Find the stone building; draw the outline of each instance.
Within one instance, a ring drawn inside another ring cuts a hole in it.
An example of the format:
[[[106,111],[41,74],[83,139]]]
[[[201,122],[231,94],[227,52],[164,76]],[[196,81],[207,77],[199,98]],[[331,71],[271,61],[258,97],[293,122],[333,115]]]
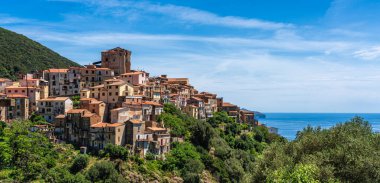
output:
[[[5,87],[13,85],[13,82],[9,79],[4,78],[0,78],[0,93],[5,93]]]
[[[110,79],[114,77],[114,71],[108,68],[99,68],[94,65],[87,65],[84,67],[71,67],[69,68],[69,72],[75,74],[79,74],[80,76],[80,90],[91,87],[95,86],[100,85],[102,84],[104,80]]]
[[[148,81],[149,73],[147,73],[143,71],[132,71],[134,72],[130,72],[119,75],[122,76],[119,78],[133,85],[146,85]]]
[[[125,95],[126,96],[132,96],[134,92],[133,86],[120,79],[109,79],[104,81],[104,84],[88,88],[90,89],[88,90],[82,90],[81,93],[81,97],[92,98],[105,102],[107,104],[115,104],[123,101]]]
[[[99,116],[85,109],[72,109],[67,112],[67,114],[64,119],[62,119],[58,118],[58,122],[64,121],[62,126],[58,126],[58,127],[64,129],[62,130],[64,134],[62,136],[64,141],[69,142],[67,143],[72,143],[78,146],[84,146],[89,147],[91,144],[91,136],[90,129],[91,131],[91,126],[101,122]]]
[[[112,69],[114,72],[116,76],[118,76],[122,74],[131,72],[131,52],[122,48],[118,47],[116,47],[116,48],[101,52],[101,67],[106,68]]]
[[[29,101],[29,113],[30,113],[37,110],[37,102],[40,98],[40,88],[36,87],[32,87],[16,86],[9,86],[5,88],[5,93],[8,95],[22,95],[27,96],[27,97]]]
[[[27,96],[26,95],[16,94],[9,94],[7,95],[2,95],[0,98],[0,121],[4,121],[8,122],[17,119],[21,119],[23,120],[28,119],[29,115],[29,100]]]
[[[46,121],[51,122],[53,122],[55,117],[61,114],[66,114],[69,110],[73,109],[73,101],[68,97],[49,97],[51,98],[42,99],[37,101],[38,110],[38,114],[39,114],[44,117]]]
[[[91,124],[90,135],[91,137],[89,147],[95,150],[98,149],[103,149],[108,143],[121,146],[125,146],[126,142],[125,141],[125,123],[107,123],[102,122],[92,125]]]
[[[80,101],[80,109],[86,109],[91,112],[97,114],[100,118],[102,122],[107,121],[108,117],[108,108],[106,103],[93,98],[81,98]]]
[[[79,95],[80,87],[80,73],[78,73],[74,70],[64,69],[50,69],[43,71],[43,79],[47,80],[49,83],[49,95],[52,96],[68,96]]]
[[[257,126],[257,121],[255,120],[255,116],[253,111],[246,110],[242,109],[241,111],[240,109],[240,122],[243,123],[252,125]]]

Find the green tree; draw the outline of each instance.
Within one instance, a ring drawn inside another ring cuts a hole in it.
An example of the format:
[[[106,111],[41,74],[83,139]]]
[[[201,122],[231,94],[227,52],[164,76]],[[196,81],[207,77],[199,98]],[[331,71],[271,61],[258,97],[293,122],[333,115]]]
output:
[[[128,157],[128,152],[127,148],[120,146],[112,144],[107,144],[103,150],[101,151],[100,155],[103,157],[110,157],[112,159],[119,159],[126,160]]]
[[[215,112],[213,115],[213,117],[207,119],[207,122],[211,124],[214,128],[219,127],[220,124],[227,124],[234,123],[234,119],[232,119],[232,118],[228,116],[227,112],[223,111],[224,112]]]
[[[44,117],[40,115],[38,115],[34,113],[30,116],[30,122],[31,120],[32,124],[38,124],[36,125],[43,124],[48,124],[48,123]]]
[[[106,161],[101,161],[96,163],[88,170],[87,175],[87,179],[91,181],[92,182],[107,182],[120,183],[127,182],[116,170],[113,164],[113,163]]]
[[[285,177],[285,179],[296,179],[300,181],[314,181],[327,182],[331,181],[352,182],[380,182],[380,160],[379,156],[380,148],[380,140],[379,135],[373,133],[372,129],[368,122],[358,117],[354,117],[350,122],[342,123],[328,129],[314,128],[308,127],[299,133],[294,141],[288,142],[275,143],[265,150],[262,157],[257,163],[253,178],[255,182],[261,182],[272,177]]]
[[[89,157],[87,155],[83,155],[82,154],[78,155],[74,160],[73,163],[70,168],[70,172],[74,174],[75,174],[86,168],[89,162]]]
[[[57,153],[53,150],[53,146],[46,137],[39,133],[29,131],[30,123],[27,121],[14,121],[10,127],[10,133],[8,143],[11,150],[11,159],[10,164],[17,169],[13,172],[13,178],[23,181],[27,181],[36,179],[39,176],[55,165],[54,159],[58,157]]]
[[[159,117],[158,121],[163,121],[165,125],[165,127],[171,128],[170,133],[172,136],[181,137],[185,135],[186,133],[186,128],[184,122],[178,117],[172,114],[168,113],[162,113]]]
[[[4,121],[0,121],[0,138],[4,135],[4,131],[7,125],[6,124]]]

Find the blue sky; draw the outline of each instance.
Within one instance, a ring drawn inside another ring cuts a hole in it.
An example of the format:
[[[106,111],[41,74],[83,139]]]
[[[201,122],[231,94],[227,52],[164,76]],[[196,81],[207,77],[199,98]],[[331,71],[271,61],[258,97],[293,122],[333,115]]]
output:
[[[193,85],[200,90],[214,92],[228,101],[249,109],[267,112],[380,112],[380,38],[378,34],[380,30],[380,2],[368,0],[289,0],[285,1],[271,0],[260,1],[252,0],[227,1],[215,0],[173,0],[151,1],[116,0],[0,0],[0,26],[25,35],[38,41],[68,58],[83,64],[87,64],[100,59],[100,51],[118,46],[123,47],[132,51],[132,68],[147,70],[152,75],[167,74],[173,77],[189,77]]]

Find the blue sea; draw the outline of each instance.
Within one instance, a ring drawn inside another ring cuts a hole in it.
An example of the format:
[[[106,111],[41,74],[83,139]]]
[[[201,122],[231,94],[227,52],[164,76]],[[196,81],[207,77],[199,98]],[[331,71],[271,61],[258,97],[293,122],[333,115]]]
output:
[[[376,132],[380,132],[380,113],[356,113],[358,114],[352,113],[265,113],[266,118],[262,118],[258,119],[260,123],[265,124],[269,126],[278,128],[278,133],[283,136],[290,140],[295,139],[297,131],[301,131],[305,127],[309,125],[315,127],[320,126],[323,128],[328,128],[340,122],[344,122],[349,120],[356,116],[362,117],[371,124],[374,131]]]

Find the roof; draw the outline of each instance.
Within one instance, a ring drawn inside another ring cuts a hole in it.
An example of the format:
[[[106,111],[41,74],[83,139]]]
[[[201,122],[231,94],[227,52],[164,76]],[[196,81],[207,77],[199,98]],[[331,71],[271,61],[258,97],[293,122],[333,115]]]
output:
[[[158,106],[162,106],[162,105],[156,102],[150,101],[144,101],[143,104],[148,105]]]
[[[152,127],[147,127],[148,130],[155,131],[167,131],[167,129],[166,128]]]
[[[254,114],[254,112],[252,111],[244,110],[240,110],[241,113]]]
[[[108,85],[111,86],[123,85],[127,83],[123,81],[117,81],[119,82],[115,82]]]
[[[144,122],[141,120],[136,119],[132,119],[128,121],[134,124],[140,124]]]
[[[95,115],[94,113],[86,113],[82,116],[85,117],[91,117]]]
[[[186,78],[168,78],[169,83],[171,81],[187,81],[190,79]]]
[[[224,107],[236,107],[236,105],[226,102],[225,102],[221,105]]]
[[[120,47],[118,47],[108,50],[102,52],[108,52],[112,53],[117,51],[130,52],[129,50],[124,49]]]
[[[58,115],[54,118],[65,118],[65,115],[61,114],[59,115]]]
[[[98,85],[96,86],[90,87],[91,89],[96,88],[104,88],[104,84],[100,84],[102,85]]]
[[[97,67],[94,65],[87,65],[84,67],[70,67],[70,69],[86,70],[112,70],[109,68],[101,68]]]
[[[99,101],[95,99],[96,100],[91,101],[90,105],[95,104],[99,104],[104,103],[106,102],[100,101]]]
[[[68,113],[76,113],[89,112],[88,110],[84,109],[72,109],[67,112]]]
[[[40,101],[65,101],[69,99],[69,97],[55,97],[53,98],[48,98],[37,100]]]
[[[122,76],[125,75],[136,75],[146,73],[142,71],[135,71],[137,72],[132,72],[121,74]]]
[[[9,89],[28,89],[26,88],[31,89],[39,89],[35,87],[28,87],[14,86],[9,86],[4,88]]]
[[[94,98],[80,98],[80,101],[86,101],[91,100],[89,101],[93,100],[97,100]]]
[[[202,99],[198,97],[190,97],[193,99],[200,101],[202,101]]]
[[[124,81],[122,80],[114,78],[111,78],[113,79],[109,79],[105,80],[106,82],[117,81]]]
[[[69,70],[67,69],[49,69],[45,71],[48,71],[46,72],[55,73],[65,73]]]
[[[117,111],[122,110],[126,110],[127,108],[120,107],[118,108],[113,109],[110,111]]]
[[[97,128],[112,127],[116,127],[121,126],[126,124],[122,123],[109,123],[102,122],[98,123],[90,126],[93,128]]]
[[[11,80],[6,78],[0,78],[0,82],[11,82]]]
[[[7,94],[7,97],[12,98],[29,98],[25,95],[17,94]]]
[[[40,79],[27,78],[29,79],[23,79],[19,81],[36,81]]]

